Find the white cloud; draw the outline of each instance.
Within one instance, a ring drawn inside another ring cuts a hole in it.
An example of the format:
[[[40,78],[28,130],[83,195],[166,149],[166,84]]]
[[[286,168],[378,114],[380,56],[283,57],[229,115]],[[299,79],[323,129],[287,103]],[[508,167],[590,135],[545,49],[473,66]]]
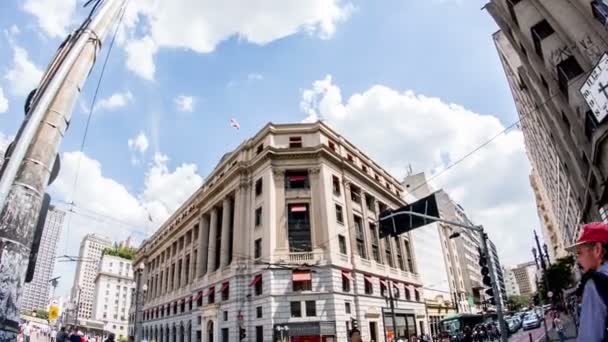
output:
[[[136,137],[132,139],[128,139],[128,146],[132,151],[136,151],[140,153],[145,153],[149,146],[149,143],[147,138],[144,132],[140,131]]]
[[[304,31],[322,38],[330,38],[335,32],[337,24],[347,19],[352,11],[353,6],[344,0],[280,0],[259,2],[232,0],[219,2],[210,0],[178,0],[174,1],[148,0],[131,4],[136,7],[127,14],[125,22],[131,29],[130,33],[121,34],[121,39],[126,39],[127,61],[128,68],[146,79],[153,80],[155,70],[153,58],[159,48],[184,48],[199,53],[208,53],[213,51],[219,43],[234,35],[251,43],[262,45],[298,32]],[[142,34],[136,34],[134,28],[138,26],[144,29]]]
[[[65,36],[67,27],[72,24],[72,17],[76,9],[77,4],[77,0],[26,0],[23,4],[24,11],[36,17],[38,21],[38,25],[52,38],[61,37]]]
[[[5,79],[9,81],[11,91],[14,95],[21,96],[26,96],[32,90],[37,87],[43,75],[43,71],[36,66],[30,59],[26,50],[16,45],[13,44],[13,60],[12,65],[5,76]]]
[[[7,98],[5,96],[2,87],[0,87],[0,113],[4,113],[8,111],[9,107],[9,103]]]
[[[8,29],[7,34],[14,36],[20,33],[20,30],[18,26],[14,24]]]
[[[133,96],[131,92],[127,90],[127,91],[123,92],[119,92],[115,93],[108,97],[100,100],[96,102],[95,109],[98,110],[106,110],[110,111],[115,110],[119,108],[125,107],[127,104],[133,100]]]
[[[247,75],[248,82],[249,81],[254,81],[263,80],[263,75],[262,75],[258,73],[251,73]]]
[[[190,96],[183,95],[179,95],[174,100],[177,107],[179,111],[186,112],[193,112],[195,103],[195,101],[194,97]]]
[[[137,195],[121,183],[103,174],[101,163],[81,152],[65,152],[62,157],[62,169],[58,177],[51,187],[54,198],[68,202],[74,200],[76,214],[72,214],[70,226],[64,225],[58,254],[78,254],[73,249],[87,233],[96,233],[116,240],[123,239],[130,235],[134,235],[140,240],[150,234],[202,184],[202,177],[197,174],[197,167],[193,164],[184,163],[171,172],[167,164],[169,159],[165,156],[158,154],[146,173],[144,179],[144,189]],[[74,266],[58,263],[55,271],[70,279],[74,272]],[[66,293],[72,283],[64,282],[57,293]],[[79,166],[78,183],[74,188],[74,177]],[[152,217],[153,222],[149,222],[148,217]]]
[[[423,96],[410,91],[400,92],[381,85],[375,85],[361,93],[355,93],[344,101],[339,87],[333,83],[331,76],[327,76],[302,93],[301,109],[306,115],[305,121],[324,120],[379,162],[398,178],[406,175],[406,166],[411,164],[415,171],[439,172],[505,128],[495,116],[475,113],[459,105],[446,103],[437,98]],[[497,243],[499,251],[507,264],[529,260],[529,241],[521,236],[529,236],[531,227],[538,225],[536,210],[528,179],[530,168],[525,153],[521,131],[510,131],[445,173],[432,182],[437,188],[444,187],[456,201],[461,204],[477,223],[484,224],[493,240]]]

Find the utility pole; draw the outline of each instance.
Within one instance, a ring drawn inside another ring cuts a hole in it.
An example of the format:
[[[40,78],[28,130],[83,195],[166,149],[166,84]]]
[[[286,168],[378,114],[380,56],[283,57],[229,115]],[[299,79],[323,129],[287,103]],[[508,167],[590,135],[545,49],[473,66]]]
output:
[[[19,312],[23,287],[37,220],[59,146],[68,127],[75,102],[94,63],[102,42],[123,8],[127,0],[104,0],[98,10],[89,17],[81,27],[62,44],[54,59],[50,64],[34,97],[28,114],[15,139],[8,162],[3,166],[0,183],[0,342],[15,341],[19,330]]]

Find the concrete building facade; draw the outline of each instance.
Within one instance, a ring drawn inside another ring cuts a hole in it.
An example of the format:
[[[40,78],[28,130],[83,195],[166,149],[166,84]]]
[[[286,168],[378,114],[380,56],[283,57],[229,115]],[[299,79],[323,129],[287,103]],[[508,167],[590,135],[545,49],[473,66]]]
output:
[[[107,255],[102,255],[99,265],[97,274],[94,281],[95,289],[93,299],[93,318],[104,323],[104,330],[115,333],[117,339],[122,336],[127,337],[128,331],[128,320],[129,310],[131,306],[132,293],[135,287],[132,265],[132,261],[117,256]]]
[[[537,282],[536,284],[537,269],[536,264],[533,262],[526,263],[520,264],[513,268],[511,270],[516,281],[518,290],[520,295],[534,295],[537,291]]]
[[[65,212],[53,206],[50,206],[46,219],[42,235],[36,260],[34,273],[32,281],[24,285],[21,310],[25,312],[30,312],[37,309],[47,310],[49,304],[51,283],[49,282],[52,277],[55,263],[55,259],[57,247],[63,224]]]
[[[530,176],[530,182],[534,192],[538,215],[541,226],[541,231],[548,248],[549,257],[553,260],[566,256],[564,233],[558,224],[554,214],[553,209],[549,200],[547,192],[542,183],[537,173],[533,170]]]
[[[563,231],[566,245],[572,243],[578,235],[581,222],[589,222],[608,218],[606,207],[608,200],[607,186],[608,164],[607,152],[608,123],[598,123],[579,90],[594,66],[608,47],[608,33],[605,28],[608,17],[608,4],[599,0],[491,0],[485,7],[501,29],[494,37],[520,117],[529,157],[549,198],[559,229]]]
[[[504,268],[503,271],[504,276],[505,274],[505,284],[507,296],[508,297],[519,295],[520,295],[519,287],[514,274],[513,270],[508,268]]]
[[[357,320],[364,340],[384,340],[385,336],[420,334],[427,329],[422,287],[412,240],[409,234],[395,238],[379,239],[376,217],[383,210],[404,205],[401,184],[353,145],[321,122],[310,124],[269,125],[222,158],[203,186],[192,195],[142,246],[138,252],[134,265],[144,264],[143,279],[147,287],[142,310],[144,339],[160,341],[238,341],[242,332],[244,341],[296,341],[308,338],[336,341],[346,340],[353,319]],[[390,292],[395,299],[396,330],[388,313]],[[134,327],[136,313],[132,305],[129,329]]]
[[[77,313],[74,313],[73,318],[85,319],[89,319],[93,318],[93,309],[95,289],[95,281],[102,256],[103,250],[112,246],[111,241],[104,237],[93,234],[87,234],[81,242],[79,252],[79,258],[77,263],[73,286],[71,292],[71,302],[77,310]]]
[[[494,299],[499,302],[504,306],[506,302],[507,297],[505,279],[502,266],[498,254],[495,244],[490,240],[488,240],[488,246],[490,254],[490,262],[492,262],[495,279],[497,279],[497,283],[499,291],[499,293],[494,295]]]

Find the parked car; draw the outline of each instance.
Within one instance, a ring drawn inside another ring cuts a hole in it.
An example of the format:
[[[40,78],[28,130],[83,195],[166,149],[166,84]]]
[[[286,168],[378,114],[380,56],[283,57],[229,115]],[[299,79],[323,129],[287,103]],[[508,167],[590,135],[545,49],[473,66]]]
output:
[[[517,327],[517,321],[515,318],[511,318],[505,320],[506,323],[510,334],[517,332],[518,328]]]
[[[541,322],[538,316],[535,313],[531,313],[526,315],[523,321],[523,327],[524,331],[527,330],[532,329],[539,328],[541,324]]]

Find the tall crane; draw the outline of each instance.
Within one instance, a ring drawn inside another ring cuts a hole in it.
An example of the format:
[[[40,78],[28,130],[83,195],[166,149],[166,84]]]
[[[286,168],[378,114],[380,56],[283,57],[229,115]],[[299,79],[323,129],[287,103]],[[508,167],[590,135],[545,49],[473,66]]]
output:
[[[0,173],[0,342],[15,341],[19,330],[19,313],[23,286],[26,276],[30,254],[44,195],[49,182],[56,175],[52,175],[59,145],[69,125],[74,105],[95,62],[103,41],[125,7],[127,0],[89,0],[87,4],[92,3],[93,7],[90,14],[80,26],[62,43],[48,67],[36,91],[31,94],[26,102],[26,117],[7,153],[8,158]]]

